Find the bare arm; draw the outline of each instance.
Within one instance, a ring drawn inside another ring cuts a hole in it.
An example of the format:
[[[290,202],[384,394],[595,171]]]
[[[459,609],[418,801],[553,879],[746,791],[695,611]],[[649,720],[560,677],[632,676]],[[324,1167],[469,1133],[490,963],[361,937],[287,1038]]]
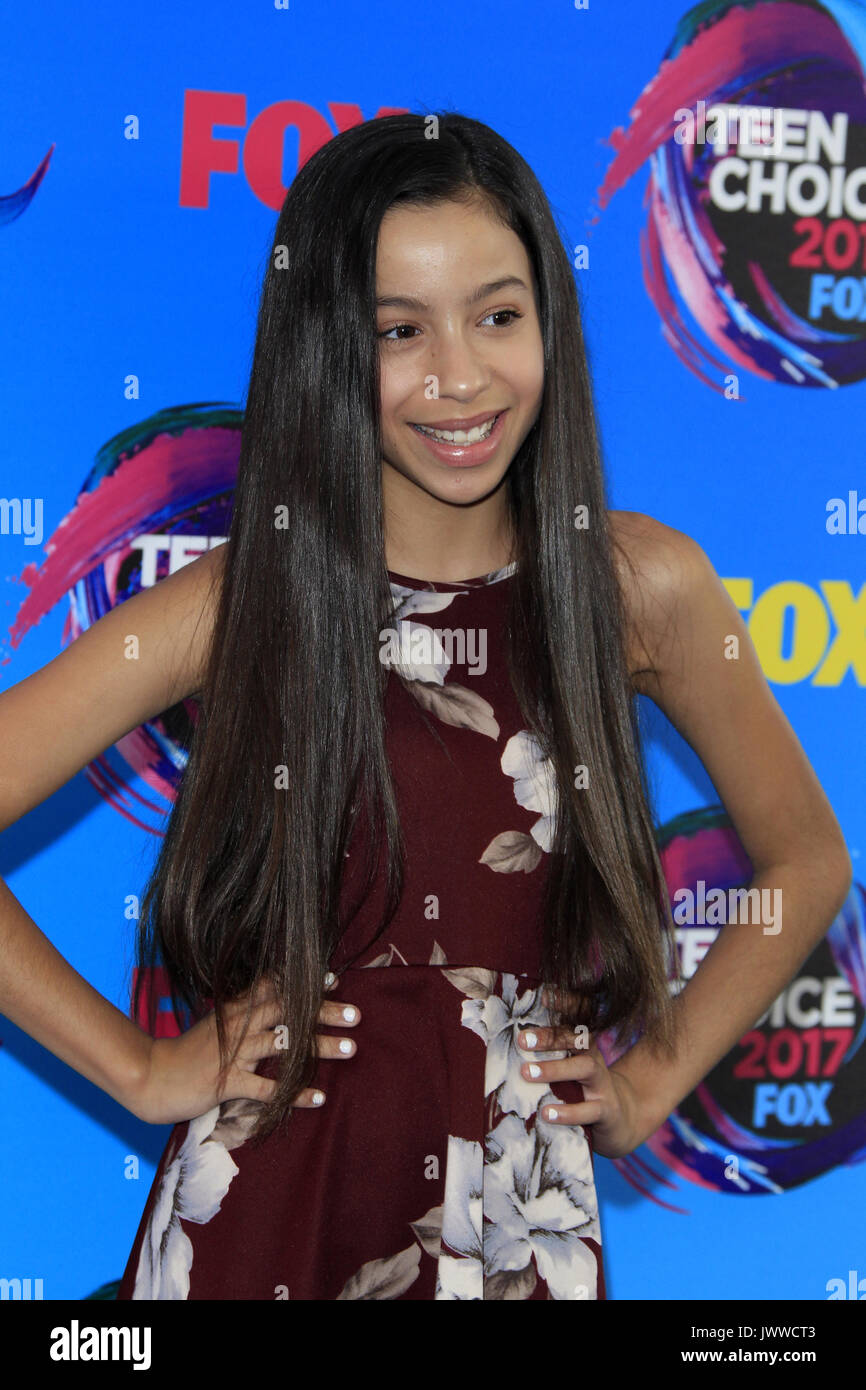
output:
[[[52,661],[0,695],[0,832],[39,804],[120,737],[200,689],[214,618],[223,547],[218,547],[109,612]],[[57,951],[0,878],[0,1012],[69,1065],[130,1109],[149,1064],[151,1038],[92,988]],[[138,656],[131,659],[129,637],[137,638]]]
[[[659,1057],[643,1039],[611,1068],[629,1081],[637,1098],[643,1138],[648,1137],[771,1004],[831,925],[850,888],[852,869],[842,832],[804,751],[766,683],[746,626],[701,547],[681,533],[634,513],[616,513],[617,532],[643,573],[626,579],[625,588],[633,625],[631,669],[635,688],[653,699],[700,757],[730,816],[754,869],[752,888],[781,889],[782,928],[765,933],[760,923],[728,922],[674,1003],[681,1032],[674,1062]],[[738,656],[732,653],[731,636],[738,640]]]

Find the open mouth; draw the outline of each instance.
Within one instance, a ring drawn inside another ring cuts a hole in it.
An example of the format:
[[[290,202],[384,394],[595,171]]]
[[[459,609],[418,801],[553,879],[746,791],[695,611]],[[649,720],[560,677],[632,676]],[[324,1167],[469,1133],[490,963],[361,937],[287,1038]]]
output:
[[[412,423],[412,428],[424,436],[442,444],[460,447],[468,447],[481,442],[490,436],[503,412],[498,412],[493,415],[485,422],[468,430],[440,430]]]

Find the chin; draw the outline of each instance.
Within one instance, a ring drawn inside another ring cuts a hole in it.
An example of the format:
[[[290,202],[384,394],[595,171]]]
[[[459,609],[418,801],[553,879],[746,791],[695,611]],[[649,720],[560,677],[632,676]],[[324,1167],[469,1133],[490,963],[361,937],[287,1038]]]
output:
[[[392,469],[413,485],[445,502],[478,501],[493,492],[500,486],[510,467],[510,460],[504,467],[500,462],[463,468],[442,466],[433,468],[419,467],[413,460],[411,464],[401,462],[396,465],[388,459],[387,461]]]
[[[428,478],[422,479],[415,477],[414,481],[426,491],[444,502],[455,503],[470,503],[482,500],[498,489],[508,470],[497,469],[492,473],[478,468],[464,470],[456,469],[445,477]]]

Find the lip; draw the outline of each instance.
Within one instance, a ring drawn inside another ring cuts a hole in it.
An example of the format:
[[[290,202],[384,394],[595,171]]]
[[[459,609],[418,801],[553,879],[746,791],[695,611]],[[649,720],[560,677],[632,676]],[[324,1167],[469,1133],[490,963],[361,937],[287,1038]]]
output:
[[[451,444],[435,440],[410,424],[417,439],[421,441],[437,460],[451,467],[471,467],[486,462],[497,449],[503,433],[507,408],[499,412],[492,412],[497,416],[490,434],[484,439],[472,445]],[[459,429],[470,429],[476,424],[480,425],[492,417],[489,412],[454,423],[430,425],[426,428]]]
[[[414,424],[419,424],[427,428],[454,431],[460,429],[467,430],[484,423],[500,412],[488,410],[484,413],[480,413],[473,417],[462,419],[457,418],[445,420],[425,422],[410,422]]]

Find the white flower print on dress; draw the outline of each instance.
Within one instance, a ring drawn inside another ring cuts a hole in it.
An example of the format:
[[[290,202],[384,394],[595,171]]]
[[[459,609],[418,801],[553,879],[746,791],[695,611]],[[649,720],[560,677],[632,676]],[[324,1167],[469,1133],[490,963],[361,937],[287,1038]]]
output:
[[[554,1092],[524,1078],[520,1067],[528,1057],[558,1061],[569,1055],[565,1050],[528,1051],[517,1046],[517,1035],[526,1028],[550,1026],[552,1013],[542,1001],[543,985],[520,991],[520,977],[499,971],[501,993],[494,992],[498,973],[483,968],[457,967],[442,972],[459,991],[470,996],[462,1004],[461,1023],[479,1036],[486,1046],[484,1095],[493,1098],[502,1117],[486,1134],[486,1155],[475,1180],[481,1184],[483,1205],[482,1252],[479,1269],[484,1298],[527,1299],[536,1287],[536,1269],[554,1299],[597,1299],[597,1256],[585,1239],[602,1243],[589,1140],[583,1127],[544,1121],[541,1107],[558,1101]],[[461,1269],[463,1284],[471,1288],[471,1276]]]
[[[526,730],[521,730],[507,741],[501,760],[502,771],[514,780],[514,793],[517,803],[526,809],[540,813],[540,817],[529,833],[543,851],[549,852],[553,842],[557,801],[556,779],[552,761],[544,756],[536,738]]]
[[[528,1051],[518,1047],[517,1038],[522,1029],[533,1026],[548,1027],[551,1021],[550,1011],[541,1001],[543,986],[525,990],[518,996],[519,977],[503,971],[501,996],[492,992],[495,972],[466,969],[446,970],[442,972],[461,992],[472,995],[462,1005],[462,1024],[477,1034],[486,1043],[485,1096],[495,1095],[500,1110],[527,1118],[537,1111],[539,1084],[525,1079],[520,1069],[523,1062],[537,1056],[544,1060],[563,1060],[568,1054],[564,1051]]]
[[[414,612],[438,612],[451,605],[456,594],[425,590],[413,590],[391,582],[391,591],[394,604],[393,622],[396,626],[396,641],[389,637],[379,651],[380,660],[383,665],[398,672],[406,681],[420,681],[442,685],[446,674],[450,667],[450,660],[435,632],[426,625],[411,622],[408,615]],[[413,657],[414,650],[432,656],[432,660],[418,660]]]
[[[441,1247],[437,1264],[436,1300],[481,1300],[484,1296],[484,1250],[482,1233],[484,1156],[481,1143],[449,1135],[448,1142],[445,1186],[442,1210]]]
[[[585,1244],[585,1237],[602,1243],[589,1146],[581,1125],[564,1126],[542,1120],[540,1108],[556,1098],[549,1092],[541,1097],[535,1124],[530,1131],[516,1115],[507,1114],[487,1136],[487,1161],[484,1171],[484,1213],[489,1223],[485,1227],[484,1251],[488,1272],[528,1269],[532,1258],[552,1297],[558,1300],[597,1299],[597,1266],[595,1252]]]
[[[209,1221],[219,1209],[231,1182],[239,1170],[229,1155],[229,1149],[239,1146],[252,1130],[257,1113],[257,1102],[238,1100],[217,1105],[190,1122],[186,1136],[163,1174],[142,1243],[132,1298],[140,1300],[186,1300],[189,1296],[193,1246],[180,1223],[181,1218],[201,1224]]]
[[[390,580],[390,586],[394,608],[394,618],[399,620],[406,618],[413,612],[438,612],[449,606],[459,592],[467,592],[463,590],[456,590],[449,592],[442,592],[425,588],[417,589],[399,585]]]
[[[513,574],[517,568],[517,561],[512,561],[505,566],[487,575],[484,580],[484,584],[492,584]]]
[[[392,1299],[401,1296],[418,1276],[421,1250],[438,1261],[434,1298],[441,1301],[524,1300],[531,1297],[540,1277],[546,1282],[550,1299],[597,1299],[597,1256],[586,1240],[602,1243],[590,1148],[584,1127],[544,1121],[540,1107],[559,1100],[552,1091],[524,1079],[519,1067],[530,1056],[553,1061],[569,1055],[564,1051],[527,1051],[517,1046],[516,1037],[525,1028],[550,1026],[551,1012],[541,999],[544,986],[520,990],[521,977],[483,967],[449,966],[443,948],[434,940],[429,962],[464,996],[461,1023],[481,1038],[486,1047],[484,1094],[499,1116],[482,1143],[449,1133],[443,1201],[409,1224],[418,1245],[363,1265],[337,1297],[341,1299]],[[376,961],[387,968],[401,954],[393,949]]]
[[[414,1227],[427,1253],[438,1255],[435,1300],[527,1299],[536,1287],[538,1274],[546,1281],[550,1297],[557,1300],[593,1300],[597,1298],[597,1266],[595,1253],[585,1240],[601,1241],[597,1201],[588,1144],[581,1126],[562,1127],[539,1119],[529,1131],[517,1115],[508,1114],[486,1136],[486,1159],[481,1144],[449,1135],[445,1194],[442,1206],[432,1210]],[[549,1091],[540,1098],[539,1107],[555,1099]]]
[[[412,1245],[394,1255],[366,1262],[345,1284],[335,1301],[374,1301],[391,1300],[401,1297],[421,1273],[419,1268],[422,1250],[418,1245]]]
[[[507,741],[500,762],[503,771],[514,780],[514,792],[517,803],[528,810],[540,812],[540,818],[531,828],[529,834],[514,830],[504,831],[494,837],[481,856],[479,862],[500,873],[531,872],[540,861],[542,852],[549,852],[553,843],[557,802],[557,787],[552,761],[544,757],[536,737],[522,729]]]
[[[437,612],[449,606],[463,589],[444,593],[427,589],[414,589],[399,585],[392,580],[390,584],[394,610],[392,621],[397,627],[385,630],[379,656],[382,665],[398,674],[420,706],[445,723],[455,727],[469,729],[495,739],[499,737],[499,726],[490,703],[476,691],[445,679],[451,667],[451,661],[435,629],[426,624],[413,623],[408,614]]]

